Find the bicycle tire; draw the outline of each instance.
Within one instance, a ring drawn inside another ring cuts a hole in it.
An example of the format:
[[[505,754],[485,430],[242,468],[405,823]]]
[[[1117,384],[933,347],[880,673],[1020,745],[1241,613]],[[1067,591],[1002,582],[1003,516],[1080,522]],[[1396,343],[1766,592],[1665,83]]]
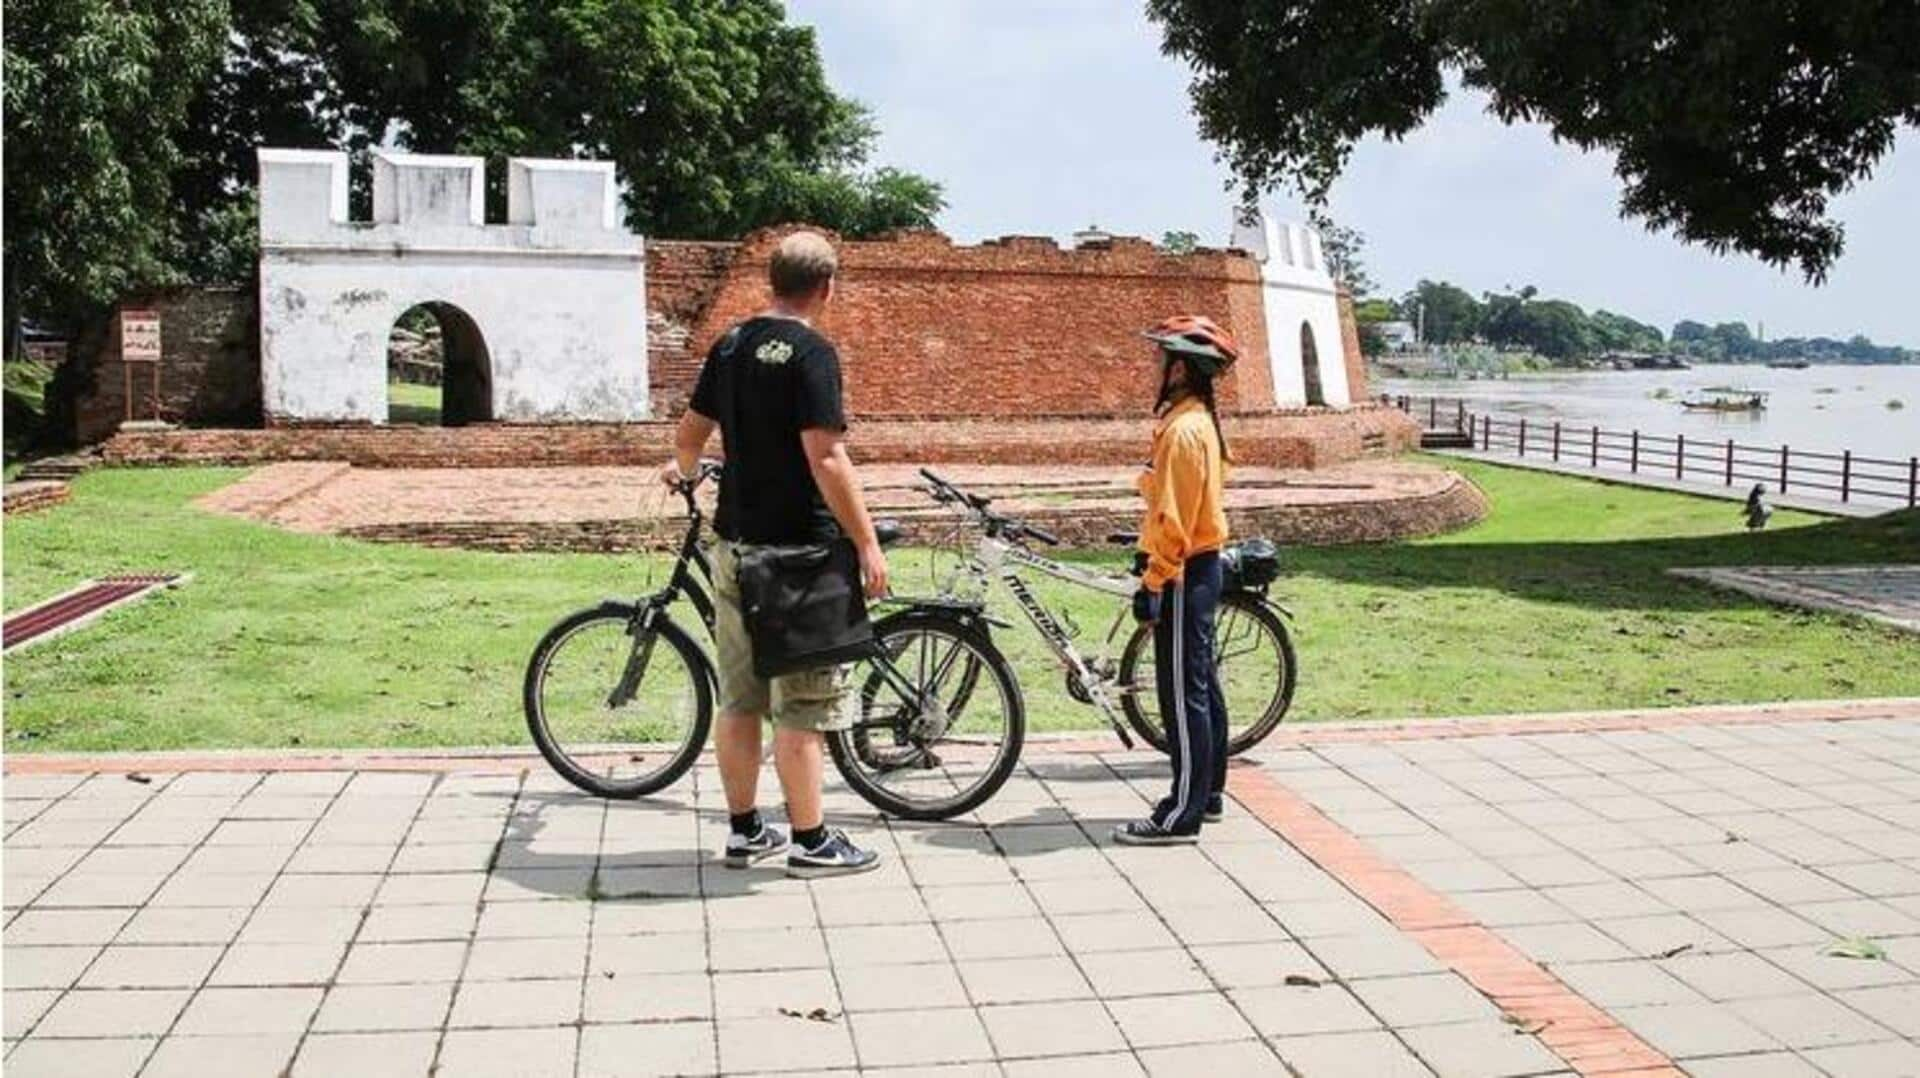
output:
[[[1024,703],[1017,676],[990,636],[971,623],[945,614],[910,609],[885,617],[875,624],[875,636],[884,648],[887,637],[917,631],[943,633],[968,646],[961,707],[980,689],[983,674],[999,688],[1007,706],[1006,735],[1001,752],[981,781],[956,797],[932,803],[904,799],[872,780],[861,764],[857,729],[834,731],[827,737],[828,750],[840,775],[857,794],[882,812],[904,819],[922,821],[946,820],[973,810],[991,798],[1011,776],[1023,749],[1025,728]],[[877,671],[862,685],[855,686],[852,691],[863,694],[870,693]]]
[[[1280,689],[1262,716],[1229,740],[1228,755],[1235,756],[1249,750],[1270,735],[1288,713],[1296,686],[1298,670],[1296,653],[1282,617],[1262,596],[1247,592],[1230,592],[1222,596],[1221,605],[1251,618],[1274,637],[1283,666]],[[1131,727],[1141,738],[1163,753],[1169,751],[1164,729],[1156,717],[1146,713],[1139,701],[1139,692],[1124,692],[1122,696],[1122,708]],[[1133,686],[1144,659],[1151,659],[1153,644],[1153,626],[1140,624],[1125,646],[1118,670],[1119,683],[1123,686]],[[1141,692],[1156,693],[1156,687],[1151,684],[1141,687]]]
[[[608,799],[629,800],[653,794],[679,780],[693,766],[706,742],[713,719],[715,676],[709,659],[686,632],[663,613],[658,615],[651,629],[687,664],[695,701],[694,716],[688,734],[665,766],[641,778],[627,781],[612,780],[580,767],[550,730],[540,693],[555,655],[585,627],[603,621],[629,622],[638,613],[634,608],[609,604],[576,612],[553,626],[535,647],[523,683],[523,705],[530,733],[543,758],[567,781],[586,792]]]

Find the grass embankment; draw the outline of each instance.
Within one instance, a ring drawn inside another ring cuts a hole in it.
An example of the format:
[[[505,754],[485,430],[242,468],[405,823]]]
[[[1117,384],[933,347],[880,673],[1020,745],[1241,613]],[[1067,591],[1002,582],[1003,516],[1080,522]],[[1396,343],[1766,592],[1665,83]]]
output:
[[[96,471],[79,479],[70,504],[6,522],[5,607],[14,611],[91,576],[126,570],[193,571],[192,584],[117,611],[91,627],[6,660],[8,750],[283,746],[523,744],[518,691],[524,660],[540,633],[563,613],[609,594],[639,593],[660,577],[661,559],[640,556],[506,555],[432,550],[301,535],[198,511],[189,501],[240,476],[233,470]],[[1920,640],[1852,619],[1775,607],[1664,576],[1669,565],[1920,562],[1920,513],[1838,522],[1783,511],[1764,534],[1745,534],[1734,504],[1494,467],[1457,464],[1490,494],[1495,512],[1478,527],[1420,543],[1284,551],[1287,569],[1274,594],[1293,610],[1302,670],[1295,720],[1522,711],[1920,693]],[[1017,662],[1033,725],[1045,729],[1094,727],[1097,715],[1071,702],[1033,632],[1025,626],[997,634]],[[1115,605],[1060,586],[1039,586],[1048,602],[1067,601],[1087,643],[1103,637]],[[899,590],[925,590],[930,558],[914,551],[895,555]]]

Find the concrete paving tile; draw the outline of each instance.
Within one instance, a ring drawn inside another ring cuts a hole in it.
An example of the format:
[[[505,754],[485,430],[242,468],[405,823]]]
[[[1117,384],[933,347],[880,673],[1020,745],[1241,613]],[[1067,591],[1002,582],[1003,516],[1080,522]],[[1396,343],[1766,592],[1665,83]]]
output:
[[[1415,1053],[1442,1078],[1502,1078],[1513,1075],[1527,1075],[1562,1070],[1563,1062],[1534,1037],[1519,1031],[1505,1022],[1497,1020],[1428,1026],[1405,1031],[1402,1036]]]
[[[465,981],[458,987],[448,1024],[450,1028],[538,1027],[576,1024],[582,1016],[583,981],[576,977],[561,979],[530,979],[506,981]]]
[[[160,1036],[165,1034],[192,995],[192,989],[80,990],[69,992],[44,1015],[34,1032],[37,1037],[89,1037]]]
[[[906,924],[928,923],[931,917],[916,890],[905,887],[852,891],[823,887],[813,892],[820,924],[829,928],[863,925]]]
[[[1270,1044],[1283,1062],[1302,1078],[1426,1078],[1432,1074],[1395,1036],[1383,1030],[1363,1030],[1348,1032],[1312,1034],[1271,1039]]]
[[[76,981],[82,972],[104,948],[92,945],[15,946],[9,941],[4,950],[4,962],[0,962],[0,974],[6,991],[10,993],[19,989],[66,989]]]
[[[4,1001],[0,1003],[0,1019],[4,1019],[4,1038],[11,1040],[24,1036],[40,1019],[62,995],[61,991],[50,989],[24,989],[5,991]]]
[[[995,1048],[982,1024],[984,1016],[966,1008],[900,1012],[862,1012],[850,1015],[847,1020],[863,1066],[872,1068],[917,1067],[994,1059]],[[723,1042],[722,1055],[729,1051]]]
[[[148,900],[167,878],[163,873],[124,874],[75,871],[56,881],[36,897],[35,906],[43,907],[138,907]]]
[[[1785,868],[1746,870],[1727,874],[1727,878],[1733,883],[1776,904],[1796,907],[1803,903],[1838,901],[1860,897],[1854,891],[1811,869],[1796,866]],[[1831,870],[1837,875],[1846,875],[1854,866],[1845,866]]]
[[[510,902],[484,905],[480,912],[475,932],[476,938],[486,939],[576,937],[584,938],[588,933],[592,904],[583,902]]]
[[[981,1007],[979,1014],[996,1051],[1003,1057],[1026,1057],[1087,1055],[1126,1050],[1127,1043],[1103,1006],[1091,1000],[1040,1002]]]
[[[228,986],[257,985],[323,984],[331,980],[346,949],[345,943],[303,944],[263,943],[236,943],[228,949],[209,979],[208,984]]]
[[[1190,947],[1229,942],[1250,943],[1288,939],[1287,932],[1268,910],[1249,899],[1234,904],[1189,908],[1171,908],[1161,910],[1161,915],[1177,938]]]
[[[1093,989],[1073,961],[1064,956],[1043,957],[964,960],[957,963],[958,972],[972,1000],[979,1005],[1091,998]]]
[[[1108,1001],[1107,1006],[1130,1044],[1136,1049],[1244,1039],[1255,1035],[1252,1027],[1228,1001],[1215,992],[1151,996]]]
[[[1394,933],[1321,937],[1310,941],[1309,948],[1313,955],[1335,975],[1351,980],[1365,977],[1396,976],[1440,971],[1442,967],[1424,948],[1406,937]]]
[[[1207,976],[1223,988],[1259,987],[1283,984],[1289,976],[1302,975],[1319,980],[1329,979],[1332,975],[1298,943],[1283,941],[1269,941],[1249,944],[1214,944],[1190,949]]]
[[[478,904],[487,883],[487,874],[475,872],[393,875],[386,877],[374,899],[374,905],[440,904],[457,903]]]
[[[1706,910],[1694,914],[1695,918],[1733,942],[1752,949],[1823,942],[1833,937],[1831,933],[1806,920],[1778,907],[1752,909]]]
[[[575,1074],[579,1031],[570,1028],[449,1030],[443,1041],[435,1074],[468,1078],[571,1078]]]
[[[356,939],[363,942],[391,942],[468,939],[473,933],[478,912],[474,906],[462,904],[407,906],[377,906],[368,910]]]
[[[586,939],[477,939],[473,942],[462,978],[465,982],[529,978],[571,978],[577,981],[585,972],[588,948]]]
[[[148,946],[114,945],[105,949],[80,979],[79,986],[96,988],[195,987],[202,983],[220,955],[220,947],[193,945],[160,945]]]
[[[825,936],[825,943],[836,967],[945,961],[947,954],[940,935],[931,923],[917,924],[854,926],[834,929]]]
[[[275,877],[270,873],[232,873],[190,872],[183,870],[163,884],[149,901],[149,905],[163,907],[254,907],[272,884]]]
[[[764,894],[709,900],[706,904],[709,929],[716,935],[745,931],[815,927],[818,921],[812,896],[803,892],[783,895]]]
[[[1179,942],[1157,916],[1143,911],[1079,915],[1053,916],[1051,921],[1059,936],[1074,954],[1125,950],[1160,949],[1178,946]]]
[[[1659,962],[1661,967],[1711,1000],[1720,1001],[1778,996],[1791,996],[1805,991],[1805,986],[1800,980],[1753,952],[1733,952],[1724,954],[1683,955]]]
[[[635,973],[617,974],[591,973],[585,981],[584,1020],[591,1023],[674,1022],[711,1019],[714,1011],[712,985],[704,973]]]
[[[1502,927],[1498,934],[1537,962],[1551,964],[1573,961],[1603,961],[1634,957],[1633,951],[1583,921],[1561,924]]]
[[[1909,982],[1902,984],[1858,989],[1838,992],[1835,998],[1907,1038],[1920,1040],[1920,983]]]
[[[1145,1078],[1146,1072],[1132,1054],[1116,1052],[1104,1054],[1057,1056],[1025,1060],[1010,1060],[1001,1064],[999,1072],[1007,1078]],[[988,1073],[983,1071],[982,1078]]]
[[[1822,1078],[1824,1073],[1791,1051],[1780,1050],[1688,1059],[1686,1065],[1687,1073],[1693,1078]],[[1851,1074],[1856,1072],[1833,1072]]]
[[[415,1030],[437,1030],[445,1023],[454,987],[451,983],[436,984],[372,985],[340,985],[331,989],[325,997],[313,1024],[315,1032],[373,1032]]]
[[[1798,903],[1793,906],[1795,912],[1838,937],[1848,938],[1861,936],[1880,937],[1920,935],[1920,919],[1904,913],[1887,903],[1872,899],[1856,898],[1841,901]]]
[[[968,1005],[969,1001],[955,967],[943,961],[929,964],[837,966],[835,972],[842,1001],[849,1012],[917,1010]]]
[[[1122,998],[1132,996],[1210,991],[1215,985],[1197,961],[1185,950],[1173,950],[1108,952],[1082,955],[1076,959],[1096,995],[1102,998]],[[976,1000],[982,999],[979,992],[974,992]]]
[[[717,1068],[714,1027],[708,1022],[679,1022],[662,1024],[589,1026],[581,1033],[579,1078],[632,1078],[636,1076],[702,1074],[713,1073]]]
[[[151,1060],[141,1072],[142,1078],[256,1078],[260,1076],[285,1074],[300,1039],[296,1033],[279,1033],[250,1036],[199,1037],[173,1036],[162,1041]]]
[[[630,935],[705,931],[705,917],[702,903],[684,899],[603,900],[593,903],[592,935],[596,938]]]
[[[6,1072],[18,1078],[132,1078],[154,1048],[154,1040],[144,1038],[90,1039],[44,1039],[32,1038],[20,1043],[6,1057]]]
[[[144,876],[165,875],[175,870],[187,859],[190,850],[184,847],[166,846],[111,847],[101,846],[88,853],[74,868],[73,872],[109,875],[123,874]]]
[[[703,933],[679,932],[655,935],[593,937],[589,954],[590,976],[706,971],[709,967],[707,936]]]
[[[241,943],[289,943],[316,944],[326,942],[345,942],[352,939],[362,919],[362,910],[349,907],[257,909],[246,921],[237,938]]]
[[[956,961],[998,958],[1037,957],[1064,954],[1064,948],[1047,921],[1037,918],[1025,918],[990,921],[967,921],[940,925],[940,933]]]
[[[327,845],[323,846],[302,846],[284,865],[284,871],[301,875],[338,874],[355,875],[387,872],[395,856],[395,848],[388,845]],[[247,847],[225,847],[226,851],[253,849]]]
[[[1747,1022],[1788,1047],[1801,1050],[1845,1044],[1891,1040],[1895,1034],[1828,996],[1807,992],[1799,995],[1735,1000],[1728,1005],[1729,1009]]]
[[[5,938],[7,946],[30,945],[48,945],[105,944],[113,940],[133,915],[133,911],[124,909],[33,909],[25,912],[6,925]]]
[[[1556,966],[1552,972],[1577,993],[1603,1009],[1642,1005],[1704,1004],[1705,997],[1649,960],[1642,959],[1624,962],[1568,963]]]
[[[339,984],[375,984],[452,982],[460,978],[468,946],[464,941],[406,943],[355,943],[349,950],[336,979]]]
[[[1679,1003],[1608,1008],[1615,1018],[1654,1047],[1677,1060],[1694,1057],[1775,1050],[1784,1047],[1781,1042],[1737,1016],[1730,1005],[1699,1003]]]
[[[1805,1058],[1826,1074],[1851,1078],[1903,1078],[1920,1073],[1920,1045],[1910,1041],[1891,1041],[1878,1043],[1815,1049],[1805,1053]]]
[[[718,973],[713,976],[711,985],[716,1013],[720,1019],[779,1016],[785,1010],[807,1014],[819,1008],[836,1015],[843,1009],[832,971],[822,968],[741,973]]]
[[[1153,1078],[1190,1078],[1195,1075],[1246,1075],[1283,1073],[1275,1053],[1258,1039],[1141,1049],[1138,1053],[1139,1060]]]
[[[760,1070],[783,1069],[792,1070],[850,1067],[855,1064],[854,1048],[847,1020],[822,1022],[784,1016],[778,1017],[725,1020],[718,1022],[719,1069],[723,1073],[736,1073]],[[971,1014],[963,1011],[955,1011],[943,1013]]]
[[[1500,1012],[1487,998],[1456,974],[1449,972],[1401,977],[1373,978],[1355,982],[1351,987],[1354,994],[1381,1020],[1391,1027],[1398,1028],[1499,1018]]]
[[[205,846],[191,852],[181,866],[183,871],[197,875],[270,875],[282,871],[299,852],[277,846]]]
[[[1643,917],[1601,919],[1591,922],[1594,927],[1622,943],[1632,954],[1645,958],[1676,952],[1696,954],[1726,952],[1742,948],[1697,921],[1682,914],[1676,913]]]
[[[825,938],[818,928],[788,928],[744,930],[710,936],[709,942],[711,967],[717,971],[741,971],[822,967],[828,965],[828,952]]]
[[[911,882],[921,887],[948,886],[1012,882],[1016,878],[1005,860],[997,856],[984,855],[980,856],[952,856],[904,857],[905,873],[911,878]]]
[[[1347,988],[1336,982],[1327,982],[1316,986],[1274,986],[1233,990],[1227,994],[1263,1036],[1277,1037],[1380,1028],[1380,1024]]]
[[[1040,912],[1023,885],[1016,883],[993,883],[923,888],[921,896],[935,920],[943,922],[975,920],[1037,917]]]
[[[206,988],[195,995],[178,1021],[175,1033],[189,1035],[222,1035],[303,1032],[320,1004],[323,989],[301,988]]]

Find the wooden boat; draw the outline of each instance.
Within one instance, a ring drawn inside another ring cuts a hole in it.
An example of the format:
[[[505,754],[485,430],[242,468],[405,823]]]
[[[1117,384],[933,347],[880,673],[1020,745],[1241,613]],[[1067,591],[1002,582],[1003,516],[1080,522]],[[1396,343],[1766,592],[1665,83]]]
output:
[[[1683,408],[1692,411],[1703,411],[1728,413],[1761,411],[1765,409],[1767,393],[1726,387],[1708,387],[1701,392],[1711,396],[1684,399],[1680,402]]]
[[[1766,366],[1773,369],[1808,369],[1811,365],[1810,361],[1803,359],[1787,359],[1767,362]]]

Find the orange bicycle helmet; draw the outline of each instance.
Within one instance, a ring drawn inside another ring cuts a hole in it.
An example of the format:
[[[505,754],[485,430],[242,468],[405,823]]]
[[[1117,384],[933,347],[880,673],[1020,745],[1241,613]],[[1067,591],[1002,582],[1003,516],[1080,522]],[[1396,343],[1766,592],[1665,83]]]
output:
[[[1160,346],[1166,354],[1184,357],[1205,376],[1213,377],[1231,367],[1238,357],[1238,347],[1232,335],[1208,317],[1193,315],[1177,315],[1167,319],[1142,335]]]

